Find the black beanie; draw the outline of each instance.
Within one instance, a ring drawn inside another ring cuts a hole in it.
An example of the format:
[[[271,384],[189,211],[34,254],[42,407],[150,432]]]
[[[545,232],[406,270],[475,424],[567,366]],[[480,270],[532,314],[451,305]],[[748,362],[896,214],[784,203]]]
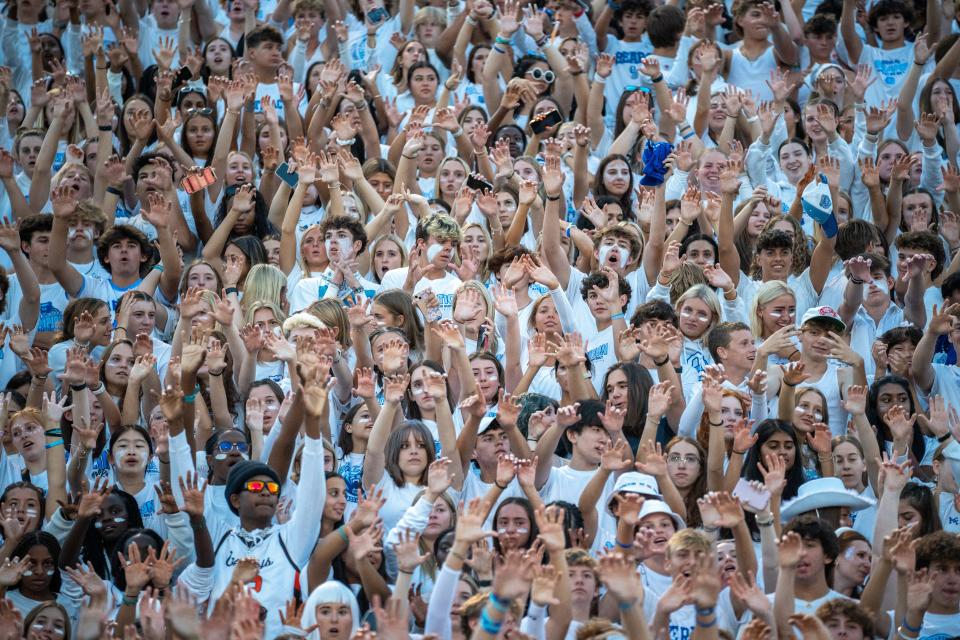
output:
[[[263,463],[248,460],[239,462],[232,467],[228,475],[225,486],[225,494],[228,505],[233,512],[238,515],[238,511],[233,505],[230,499],[231,496],[242,491],[245,483],[252,478],[259,475],[267,476],[277,483],[281,483],[279,476],[271,467]]]

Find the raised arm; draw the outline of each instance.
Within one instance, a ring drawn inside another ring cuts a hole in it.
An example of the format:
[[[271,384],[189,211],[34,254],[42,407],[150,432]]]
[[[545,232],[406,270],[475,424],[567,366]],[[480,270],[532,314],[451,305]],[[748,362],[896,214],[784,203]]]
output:
[[[409,374],[405,374],[384,379],[384,405],[374,424],[369,437],[363,465],[362,486],[376,485],[382,479],[386,464],[385,449],[397,412],[400,407],[400,402],[409,383]]]
[[[848,60],[849,64],[853,65],[858,64],[863,47],[863,45],[856,31],[856,19],[857,5],[856,0],[843,0],[843,4],[840,23],[840,33],[848,53]]]

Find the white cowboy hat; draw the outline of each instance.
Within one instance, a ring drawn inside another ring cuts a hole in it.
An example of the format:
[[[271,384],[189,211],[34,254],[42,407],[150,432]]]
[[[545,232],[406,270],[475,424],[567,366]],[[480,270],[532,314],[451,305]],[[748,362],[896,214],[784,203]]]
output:
[[[863,496],[852,490],[845,489],[841,479],[834,477],[825,477],[806,482],[800,486],[797,497],[784,504],[781,510],[781,519],[785,521],[818,509],[834,507],[847,507],[854,511],[860,510],[874,505],[877,500]]]
[[[614,515],[611,508],[618,494],[627,493],[633,493],[638,494],[648,499],[651,498],[662,499],[662,495],[655,478],[650,475],[632,471],[621,474],[617,479],[613,490],[609,496],[606,505],[607,514]]]

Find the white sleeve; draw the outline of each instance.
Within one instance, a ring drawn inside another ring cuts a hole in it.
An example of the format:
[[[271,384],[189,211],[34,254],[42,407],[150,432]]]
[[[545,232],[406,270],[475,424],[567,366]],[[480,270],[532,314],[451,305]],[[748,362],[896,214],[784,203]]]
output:
[[[562,288],[558,288],[549,292],[549,294],[555,305],[564,333],[569,333],[577,330],[573,310],[565,293]]]
[[[171,486],[173,493],[179,504],[183,504],[183,495],[178,480],[181,477],[186,477],[187,472],[195,472],[193,456],[184,431],[169,439],[170,474]]]
[[[293,68],[292,78],[305,78],[306,56],[306,42],[297,39],[296,44],[292,48],[288,58],[288,62]]]
[[[696,438],[696,434],[704,409],[702,397],[702,385],[697,384],[681,416],[677,435],[684,436],[691,438]]]
[[[666,182],[664,200],[681,199],[687,188],[689,173],[676,168]]]
[[[746,168],[748,176],[753,183],[758,184],[764,183],[767,176],[767,172],[766,168],[771,148],[769,144],[764,144],[759,138],[751,144],[746,153]]]
[[[933,146],[929,147],[922,145],[922,164],[920,186],[926,190],[932,197],[938,206],[943,204],[944,192],[937,189],[942,183],[942,178],[941,169],[943,165],[943,149],[935,142]]]
[[[445,563],[437,576],[431,596],[429,600],[425,623],[424,634],[435,634],[442,638],[448,638],[452,636],[452,632],[450,616],[457,585],[462,572],[450,569]]]
[[[189,519],[184,511],[174,514],[166,514],[161,517],[166,526],[167,532],[167,537],[172,547],[176,549],[177,553],[177,557],[182,558],[192,562],[195,558],[194,537],[192,528],[189,523]]]
[[[196,563],[190,563],[179,576],[176,585],[178,589],[185,589],[195,598],[198,603],[202,603],[209,599],[214,585],[214,567],[202,568],[197,566]]]
[[[670,304],[670,291],[669,287],[662,285],[658,279],[655,285],[651,288],[646,297],[646,302],[659,301],[663,301]]]
[[[394,545],[400,542],[400,534],[408,530],[418,534],[423,532],[427,526],[433,507],[422,495],[414,504],[407,508],[395,526],[387,534],[384,546],[384,554],[387,565],[387,574],[394,580],[398,571],[397,561],[393,549]]]
[[[545,640],[545,627],[547,616],[547,612],[546,607],[535,604],[531,602],[527,614],[521,622],[520,631],[539,640]]]
[[[326,495],[322,440],[306,437],[301,460],[302,472],[298,488],[299,495],[319,497],[319,499],[306,499],[298,501],[290,521],[286,523],[280,533],[284,538],[292,560],[301,568],[306,566],[319,535],[324,502],[321,497]]]

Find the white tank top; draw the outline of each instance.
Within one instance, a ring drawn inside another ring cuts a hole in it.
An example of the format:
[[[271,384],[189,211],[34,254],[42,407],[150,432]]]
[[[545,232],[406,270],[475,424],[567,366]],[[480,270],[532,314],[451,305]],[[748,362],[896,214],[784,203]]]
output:
[[[843,409],[838,373],[841,367],[834,361],[828,360],[827,369],[818,381],[807,380],[800,386],[813,387],[819,390],[825,396],[829,417],[829,426],[833,437],[845,434],[848,416],[847,412]]]
[[[774,53],[774,49],[771,45],[756,60],[751,60],[742,54],[739,47],[733,49],[731,54],[730,67],[727,78],[727,83],[743,90],[751,89],[756,102],[773,100],[772,92],[766,83],[770,76],[771,71],[777,69],[777,63]]]

